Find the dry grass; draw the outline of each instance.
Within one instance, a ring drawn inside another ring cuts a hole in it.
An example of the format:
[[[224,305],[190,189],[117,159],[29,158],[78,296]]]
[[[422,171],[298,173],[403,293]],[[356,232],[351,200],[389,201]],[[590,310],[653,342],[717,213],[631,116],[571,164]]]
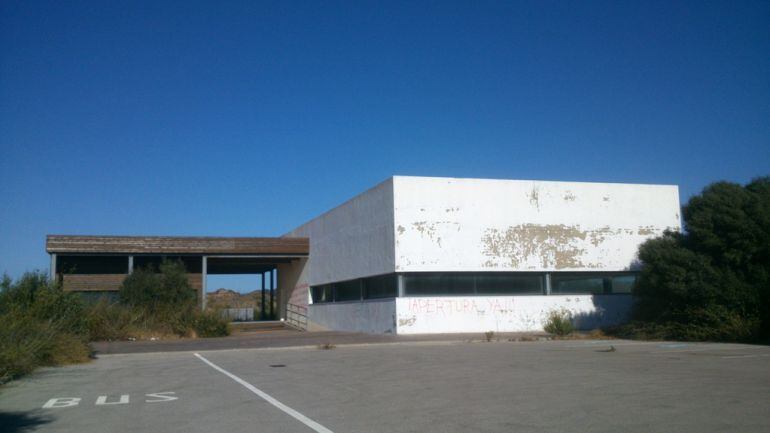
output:
[[[91,360],[91,351],[89,347],[80,337],[67,333],[58,335],[53,345],[50,360],[51,364],[55,366],[82,363],[87,362]]]

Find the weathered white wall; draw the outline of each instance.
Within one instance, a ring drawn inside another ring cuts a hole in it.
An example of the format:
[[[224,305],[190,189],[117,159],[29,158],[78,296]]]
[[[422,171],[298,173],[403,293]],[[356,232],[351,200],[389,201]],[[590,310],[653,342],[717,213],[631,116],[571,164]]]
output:
[[[660,235],[665,229],[680,230],[678,186],[592,183],[406,177],[393,177],[396,268],[397,272],[442,271],[618,271],[634,268],[638,246],[646,239]]]
[[[394,272],[394,257],[393,186],[392,179],[388,179],[367,191],[316,218],[284,236],[306,237],[310,238],[310,253],[307,265],[309,270],[306,281],[298,281],[299,285],[307,284],[311,286]]]
[[[386,333],[395,333],[396,311],[396,303],[394,299],[384,299],[382,300],[371,300],[360,302],[325,303],[309,305],[308,310],[309,331],[319,331],[330,330],[379,334]]]
[[[554,295],[552,296],[489,296],[467,297],[412,297],[396,299],[397,321],[397,334],[485,332],[514,332],[543,331],[544,322],[549,312],[564,309],[570,312],[573,318],[573,322],[578,329],[592,329],[620,323],[628,319],[633,301],[631,295]]]

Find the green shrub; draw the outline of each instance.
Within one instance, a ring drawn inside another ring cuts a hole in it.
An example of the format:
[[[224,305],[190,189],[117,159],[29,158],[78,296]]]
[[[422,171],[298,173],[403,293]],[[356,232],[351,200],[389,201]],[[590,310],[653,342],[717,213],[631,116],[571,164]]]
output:
[[[770,176],[754,180],[746,186],[725,182],[717,182],[705,188],[701,194],[691,198],[683,208],[684,233],[666,233],[661,237],[649,240],[640,247],[639,256],[643,266],[634,291],[637,299],[634,312],[634,322],[617,330],[629,336],[642,335],[657,338],[687,340],[746,341],[770,338]]]
[[[654,322],[636,320],[618,327],[608,330],[612,335],[623,338],[655,340],[704,341],[747,341],[757,334],[760,325],[758,319],[748,320],[730,311],[716,308],[708,309],[692,309],[684,313],[684,317],[674,320]]]
[[[138,270],[131,275],[121,291],[121,299],[127,303],[117,303],[104,299],[91,304],[84,303],[77,293],[63,291],[61,287],[49,283],[45,274],[38,272],[27,273],[15,282],[5,275],[0,280],[0,384],[28,373],[38,367],[88,361],[90,352],[87,342],[91,340],[122,340],[130,338],[167,337],[173,336],[186,337],[216,337],[230,334],[229,322],[213,311],[201,312],[195,305],[195,292],[189,287],[183,266],[177,262],[164,262],[160,268],[160,273]]]
[[[181,309],[191,308],[195,305],[196,295],[188,281],[184,264],[180,261],[173,261],[163,260],[157,273],[151,268],[140,268],[135,270],[125,279],[120,288],[120,302],[135,307],[145,308],[151,311],[166,310],[170,307]]]
[[[563,309],[559,310],[555,310],[548,313],[544,327],[546,332],[560,336],[565,336],[571,334],[574,329],[571,321],[571,317],[568,311]]]
[[[83,361],[88,359],[89,349],[86,343],[88,326],[83,314],[85,307],[77,295],[63,291],[60,287],[49,284],[45,275],[40,272],[25,273],[16,283],[5,277],[0,282],[0,383],[30,372],[40,366]]]
[[[37,322],[32,317],[14,312],[6,312],[0,316],[0,384],[30,372],[42,364],[46,357],[45,354],[50,353],[57,332],[50,324]]]
[[[143,310],[112,302],[103,299],[91,305],[87,311],[86,318],[88,326],[88,335],[90,340],[98,341],[101,340],[124,340],[134,336],[135,332],[144,320],[145,313]]]
[[[144,339],[154,337],[158,338],[179,337],[212,337],[229,335],[229,322],[212,311],[202,312],[197,308],[188,306],[176,307],[169,305],[160,306],[154,310],[103,301],[93,305],[88,312],[89,335],[92,340],[124,340],[129,338]]]
[[[51,347],[51,351],[47,356],[45,361],[46,365],[52,365],[56,366],[86,362],[90,360],[91,356],[91,350],[87,343],[82,336],[70,333],[58,333]]]
[[[204,311],[202,312],[197,312],[194,316],[193,327],[198,337],[218,337],[230,335],[230,324],[228,320],[223,318],[217,311]]]

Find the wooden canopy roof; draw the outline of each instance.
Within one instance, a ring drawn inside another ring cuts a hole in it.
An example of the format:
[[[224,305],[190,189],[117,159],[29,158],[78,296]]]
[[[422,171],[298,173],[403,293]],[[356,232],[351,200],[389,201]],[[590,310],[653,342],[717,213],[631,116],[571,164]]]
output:
[[[46,248],[47,253],[94,254],[162,254],[231,255],[288,255],[305,256],[309,254],[309,238],[285,237],[192,237],[154,236],[91,236],[69,235],[47,235]]]

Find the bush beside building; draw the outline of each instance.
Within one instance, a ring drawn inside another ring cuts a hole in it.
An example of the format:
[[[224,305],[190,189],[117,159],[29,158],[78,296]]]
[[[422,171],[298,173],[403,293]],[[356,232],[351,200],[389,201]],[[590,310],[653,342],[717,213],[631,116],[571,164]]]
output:
[[[28,373],[41,366],[61,365],[88,361],[90,354],[88,341],[186,337],[216,337],[230,334],[229,323],[213,311],[200,312],[185,277],[182,263],[163,263],[158,272],[138,271],[127,278],[120,292],[120,303],[103,299],[93,303],[85,302],[78,293],[64,291],[61,287],[50,283],[47,276],[40,272],[28,272],[15,282],[6,276],[0,281],[0,384]]]
[[[682,233],[669,232],[658,238],[649,240],[640,247],[639,256],[644,265],[634,291],[637,299],[634,314],[635,321],[619,329],[619,335],[642,338],[725,341],[753,341],[770,339],[770,176],[756,179],[744,186],[735,183],[717,182],[706,187],[700,195],[692,197],[683,208],[684,229]]]

